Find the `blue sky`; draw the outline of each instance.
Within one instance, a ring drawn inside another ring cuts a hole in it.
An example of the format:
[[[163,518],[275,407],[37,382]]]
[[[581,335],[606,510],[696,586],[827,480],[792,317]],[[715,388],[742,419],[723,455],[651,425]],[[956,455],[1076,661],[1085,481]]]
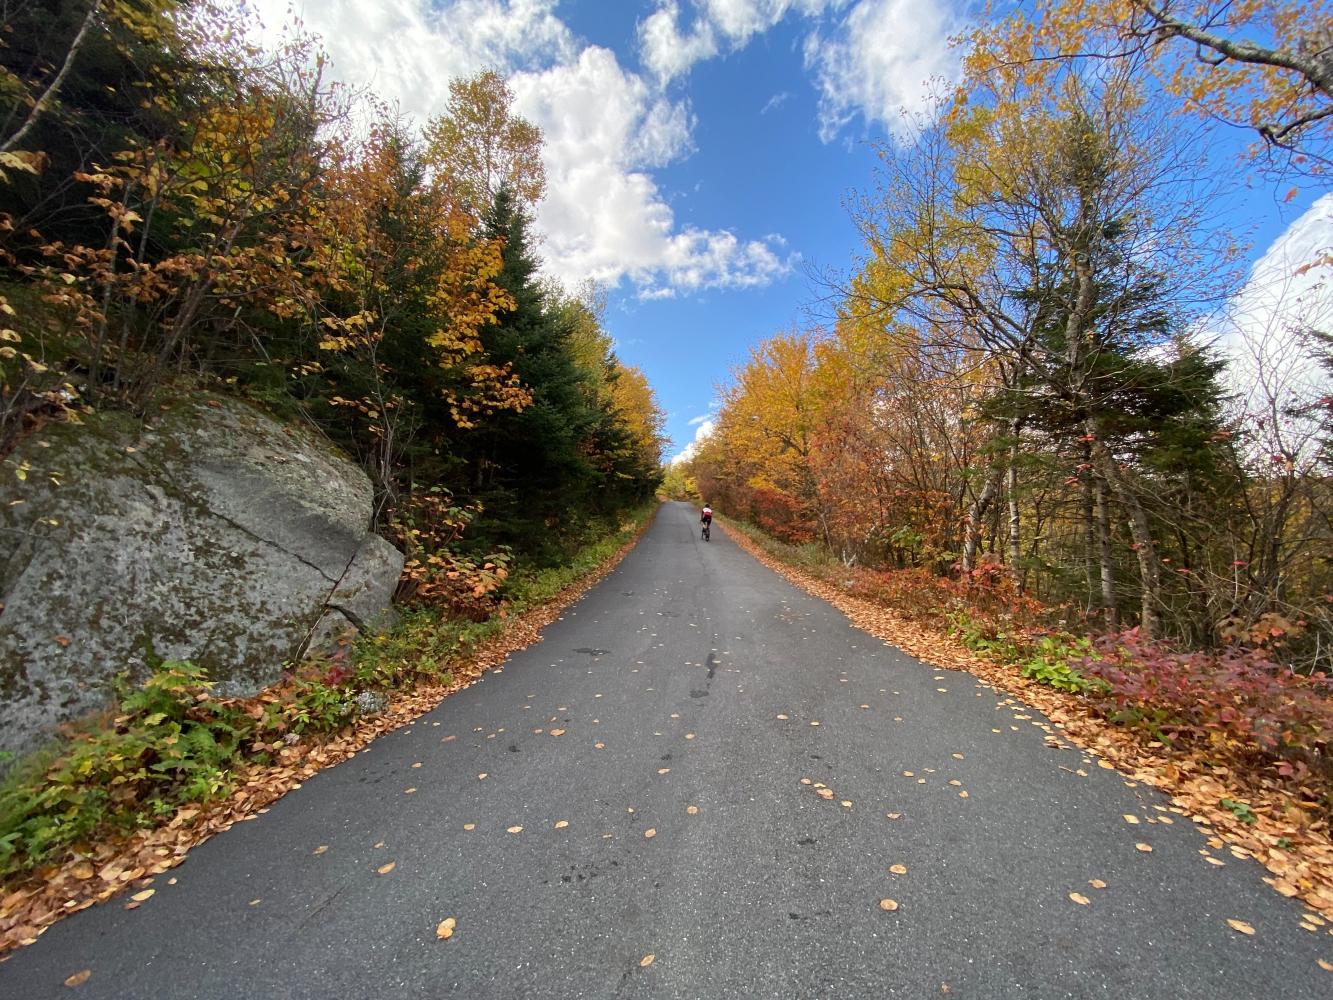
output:
[[[509,77],[520,112],[544,128],[549,191],[538,213],[548,271],[570,284],[591,276],[611,289],[606,323],[622,359],[645,370],[667,414],[673,455],[693,438],[731,367],[762,337],[819,319],[821,291],[810,272],[849,267],[858,245],[843,202],[851,192],[871,186],[875,159],[871,142],[894,141],[901,111],[923,107],[925,80],[953,73],[957,58],[946,37],[966,23],[965,6],[938,0],[248,0],[275,35],[287,19],[289,5],[325,42],[336,77],[371,88],[420,121],[443,107],[449,78],[496,67]],[[1225,223],[1253,239],[1257,257],[1314,202],[1318,190],[1303,190],[1289,204],[1258,182],[1226,208]],[[1215,139],[1223,152],[1243,137],[1221,129]]]

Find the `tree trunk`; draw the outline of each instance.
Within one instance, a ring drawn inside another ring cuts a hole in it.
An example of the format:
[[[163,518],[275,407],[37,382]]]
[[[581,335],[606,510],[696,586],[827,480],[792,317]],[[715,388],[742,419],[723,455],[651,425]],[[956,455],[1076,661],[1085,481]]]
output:
[[[981,536],[981,523],[999,491],[1002,472],[997,469],[988,476],[982,491],[973,501],[969,509],[965,525],[965,536],[961,564],[962,573],[969,574],[975,567],[975,559]]]
[[[1137,495],[1121,474],[1110,451],[1099,438],[1092,442],[1092,452],[1099,471],[1105,479],[1128,514],[1128,523],[1140,569],[1142,599],[1140,629],[1145,637],[1154,638],[1160,634],[1160,619],[1161,593],[1160,564],[1155,543],[1152,537],[1146,512]],[[1097,437],[1097,426],[1091,418],[1087,425],[1089,435]]]
[[[1010,448],[1006,477],[1008,509],[1008,534],[1007,538],[1009,569],[1015,588],[1020,594],[1024,591],[1025,575],[1022,569],[1021,530],[1021,519],[1017,496],[1019,480],[1017,466],[1020,443],[1019,439],[1022,429],[1021,423],[1015,420],[1012,429],[1014,439]]]
[[[72,42],[60,69],[42,94],[34,103],[21,127],[0,144],[0,152],[8,152],[21,142],[39,119],[56,101],[59,91],[85,41],[88,32],[101,5],[101,0],[95,0],[86,14],[82,23]]]
[[[1118,604],[1115,586],[1115,569],[1112,554],[1110,504],[1105,481],[1099,475],[1095,481],[1095,491],[1097,550],[1100,572],[1101,606],[1106,625],[1113,630],[1118,629]]]

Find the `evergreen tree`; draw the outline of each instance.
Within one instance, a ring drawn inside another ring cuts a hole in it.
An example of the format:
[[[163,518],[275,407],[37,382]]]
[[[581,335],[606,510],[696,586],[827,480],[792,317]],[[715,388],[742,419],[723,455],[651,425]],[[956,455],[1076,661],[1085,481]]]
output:
[[[511,295],[516,306],[481,333],[488,358],[496,365],[509,364],[534,399],[522,412],[498,414],[468,440],[474,491],[487,510],[490,529],[497,541],[547,548],[557,542],[556,530],[580,519],[602,478],[590,458],[594,451],[596,429],[603,417],[589,373],[580,368],[571,349],[572,326],[569,317],[551,308],[537,278],[538,261],[531,246],[530,218],[506,186],[499,189],[483,221],[484,237],[504,240],[503,267],[495,282]]]

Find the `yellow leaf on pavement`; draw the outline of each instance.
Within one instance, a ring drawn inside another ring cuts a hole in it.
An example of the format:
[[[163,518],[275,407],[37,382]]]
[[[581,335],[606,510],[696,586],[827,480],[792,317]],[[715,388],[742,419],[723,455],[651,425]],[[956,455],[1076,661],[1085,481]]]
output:
[[[87,981],[91,975],[91,969],[85,969],[71,975],[63,981],[66,987],[76,987],[81,985]]]
[[[456,919],[452,917],[448,917],[437,926],[437,939],[446,940],[452,936],[456,925]]]
[[[1250,936],[1254,935],[1255,931],[1251,925],[1245,922],[1236,919],[1228,918],[1226,921],[1227,925],[1237,932]]]

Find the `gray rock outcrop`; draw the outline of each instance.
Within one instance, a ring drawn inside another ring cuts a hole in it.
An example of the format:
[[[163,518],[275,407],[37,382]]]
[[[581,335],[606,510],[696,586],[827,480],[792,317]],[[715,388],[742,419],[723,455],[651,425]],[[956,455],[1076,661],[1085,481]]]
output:
[[[151,657],[191,661],[207,668],[222,694],[245,695],[268,685],[308,649],[331,646],[347,629],[374,626],[387,613],[404,558],[392,544],[369,532],[373,488],[363,470],[307,428],[286,425],[242,402],[194,395],[141,422],[120,414],[100,415],[86,425],[53,424],[24,440],[0,471],[0,750],[26,751],[61,723],[108,707],[118,671],[141,678]]]

